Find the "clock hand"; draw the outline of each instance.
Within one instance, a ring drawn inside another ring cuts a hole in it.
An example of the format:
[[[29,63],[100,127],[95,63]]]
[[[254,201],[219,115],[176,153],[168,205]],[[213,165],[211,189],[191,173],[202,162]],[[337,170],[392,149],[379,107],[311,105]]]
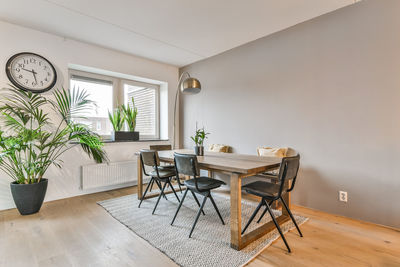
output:
[[[32,71],[31,71],[34,77],[35,81],[36,85],[37,83],[36,74],[37,74],[32,68]]]
[[[33,72],[24,68],[20,68],[23,70],[27,71],[28,72],[32,72],[33,74]]]

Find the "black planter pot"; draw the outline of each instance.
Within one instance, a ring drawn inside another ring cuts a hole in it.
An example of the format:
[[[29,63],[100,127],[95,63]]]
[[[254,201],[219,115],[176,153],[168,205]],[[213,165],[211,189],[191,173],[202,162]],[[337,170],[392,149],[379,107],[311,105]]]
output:
[[[15,182],[10,183],[13,198],[17,208],[21,215],[27,215],[37,213],[40,209],[43,203],[46,194],[48,183],[48,179],[41,179],[40,183],[28,184],[18,184]]]
[[[204,146],[196,146],[194,147],[195,153],[198,157],[199,156],[204,156]]]
[[[115,132],[114,133],[114,141],[138,141],[139,139],[139,132],[123,131],[117,131]]]

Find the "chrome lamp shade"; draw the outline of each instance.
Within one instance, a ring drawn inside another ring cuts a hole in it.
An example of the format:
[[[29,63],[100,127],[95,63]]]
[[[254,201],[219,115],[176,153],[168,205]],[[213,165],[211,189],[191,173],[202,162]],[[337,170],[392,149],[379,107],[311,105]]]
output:
[[[201,90],[201,85],[199,81],[195,78],[189,77],[182,82],[180,86],[180,91],[184,94],[196,94],[200,92]]]

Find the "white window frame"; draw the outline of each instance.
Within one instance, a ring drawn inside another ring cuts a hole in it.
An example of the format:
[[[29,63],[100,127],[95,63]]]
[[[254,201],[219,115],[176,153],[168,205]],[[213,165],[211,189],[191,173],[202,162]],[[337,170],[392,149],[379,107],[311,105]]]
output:
[[[134,86],[145,87],[155,89],[156,94],[155,106],[156,104],[155,117],[155,123],[156,127],[155,131],[155,135],[140,135],[141,139],[152,139],[156,140],[160,139],[160,86],[155,84],[146,83],[137,81],[122,79],[120,81],[120,93],[122,96],[120,95],[120,100],[121,98],[124,102],[125,105],[124,92],[124,86],[125,84]]]
[[[140,135],[141,140],[160,140],[160,87],[158,84],[154,84],[137,81],[125,79],[104,75],[82,71],[71,69],[69,69],[69,73],[68,78],[69,88],[71,88],[71,80],[73,76],[80,76],[83,78],[89,78],[101,80],[108,81],[112,83],[113,91],[113,97],[112,101],[114,110],[118,105],[125,103],[124,94],[124,84],[135,86],[145,87],[150,88],[154,88],[156,93],[156,123],[155,121],[156,129],[156,135]],[[111,136],[107,135],[103,135],[102,137],[110,140]]]

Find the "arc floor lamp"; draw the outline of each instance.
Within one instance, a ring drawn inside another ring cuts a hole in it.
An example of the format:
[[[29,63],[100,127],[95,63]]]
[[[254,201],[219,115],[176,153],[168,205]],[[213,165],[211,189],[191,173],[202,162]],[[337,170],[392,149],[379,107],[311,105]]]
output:
[[[173,135],[173,143],[172,148],[176,150],[176,144],[175,140],[176,132],[176,120],[177,102],[179,91],[183,94],[198,94],[201,90],[201,85],[198,79],[191,77],[189,73],[187,72],[183,72],[180,76],[176,93],[175,99],[174,114]],[[186,77],[185,79],[183,78]]]

